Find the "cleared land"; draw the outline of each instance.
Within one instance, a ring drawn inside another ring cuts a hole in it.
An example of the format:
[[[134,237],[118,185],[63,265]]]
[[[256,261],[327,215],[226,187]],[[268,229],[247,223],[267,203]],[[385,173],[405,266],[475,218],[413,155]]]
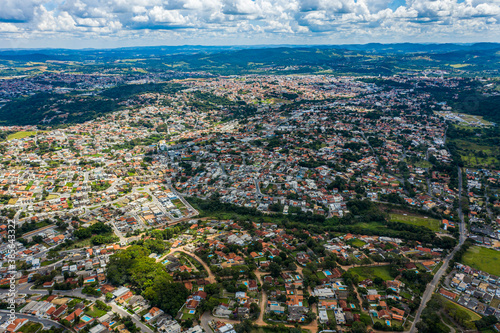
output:
[[[347,243],[352,246],[355,247],[359,248],[367,244],[363,241],[359,239],[352,239],[354,240],[349,240]]]
[[[492,249],[478,246],[470,247],[463,257],[463,263],[472,267],[494,275],[499,276],[500,274],[500,252]]]
[[[31,135],[35,135],[37,133],[34,131],[18,131],[20,132],[13,133],[9,135],[8,134],[7,140],[20,139],[31,136]]]
[[[361,267],[355,267],[350,269],[351,272],[359,276],[359,281],[365,280],[366,279],[370,279],[372,280],[378,277],[382,278],[384,280],[391,280],[395,278],[390,274],[390,266],[386,265],[388,266],[383,266]]]
[[[431,218],[427,218],[423,216],[410,215],[396,214],[390,214],[390,220],[394,222],[399,222],[413,225],[426,227],[433,231],[437,232],[440,231],[440,227],[441,223],[439,220]]]

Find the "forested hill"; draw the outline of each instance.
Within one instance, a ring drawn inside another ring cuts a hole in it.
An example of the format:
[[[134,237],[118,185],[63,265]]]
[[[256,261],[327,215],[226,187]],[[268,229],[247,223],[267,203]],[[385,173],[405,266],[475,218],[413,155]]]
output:
[[[123,108],[122,102],[126,101],[133,104],[136,97],[141,94],[148,93],[158,93],[173,94],[186,88],[180,84],[164,83],[159,84],[136,84],[124,85],[108,89],[103,91],[99,94],[85,96],[70,94],[39,93],[29,97],[25,97],[14,100],[0,108],[0,125],[41,125],[46,124],[55,125],[63,123],[80,123],[94,119],[105,114],[119,110]],[[148,103],[143,98],[140,102]]]

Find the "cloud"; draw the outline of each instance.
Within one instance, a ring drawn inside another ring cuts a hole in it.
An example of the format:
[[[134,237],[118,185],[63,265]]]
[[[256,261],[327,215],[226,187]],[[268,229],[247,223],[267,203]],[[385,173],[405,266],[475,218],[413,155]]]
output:
[[[43,2],[42,0],[0,0],[0,22],[20,23],[27,22],[33,19],[34,12],[35,8]]]
[[[0,0],[0,31],[2,39],[19,37],[35,39],[42,33],[44,38],[57,40],[62,32],[68,39],[81,40],[125,40],[142,42],[145,37],[152,43],[165,39],[182,44],[195,43],[227,43],[253,40],[257,42],[265,41],[292,43],[322,43],[357,42],[406,40],[413,41],[461,41],[496,40],[500,30],[500,0],[362,0],[105,0]]]
[[[14,24],[10,23],[6,23],[2,22],[1,24],[0,22],[0,32],[18,32],[19,30]]]

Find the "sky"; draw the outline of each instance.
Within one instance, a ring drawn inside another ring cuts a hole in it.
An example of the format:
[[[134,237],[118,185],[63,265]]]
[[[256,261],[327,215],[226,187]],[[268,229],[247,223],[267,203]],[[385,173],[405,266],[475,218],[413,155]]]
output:
[[[273,44],[348,44],[377,42],[386,43],[413,42],[432,42],[445,43],[500,42],[500,0],[263,0],[0,0],[0,48],[107,48],[131,46],[170,45],[250,45]]]

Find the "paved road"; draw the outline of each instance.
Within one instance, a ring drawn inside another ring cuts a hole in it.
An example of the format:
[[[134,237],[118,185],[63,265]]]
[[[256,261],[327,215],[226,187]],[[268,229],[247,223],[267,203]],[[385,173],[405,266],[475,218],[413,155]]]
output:
[[[256,192],[257,196],[262,196],[262,194],[260,188],[259,182],[255,177],[254,179],[255,186],[256,188]]]
[[[57,322],[53,321],[49,319],[41,319],[35,316],[31,315],[24,314],[18,313],[16,311],[16,318],[28,319],[29,320],[33,322],[37,322],[42,324],[45,328],[54,327],[67,329],[66,327]],[[7,310],[0,310],[0,314],[7,314],[10,312]]]
[[[458,244],[453,250],[445,259],[442,266],[434,276],[433,280],[431,282],[427,287],[422,297],[422,301],[416,314],[409,333],[413,333],[417,332],[416,324],[420,319],[421,314],[427,303],[430,299],[433,293],[441,278],[446,271],[449,265],[450,260],[451,260],[458,249],[462,246],[465,241],[466,237],[465,235],[466,231],[462,209],[460,200],[462,193],[462,173],[461,168],[457,166],[458,170],[459,184],[459,209],[458,209],[460,221],[459,228],[460,235]]]

